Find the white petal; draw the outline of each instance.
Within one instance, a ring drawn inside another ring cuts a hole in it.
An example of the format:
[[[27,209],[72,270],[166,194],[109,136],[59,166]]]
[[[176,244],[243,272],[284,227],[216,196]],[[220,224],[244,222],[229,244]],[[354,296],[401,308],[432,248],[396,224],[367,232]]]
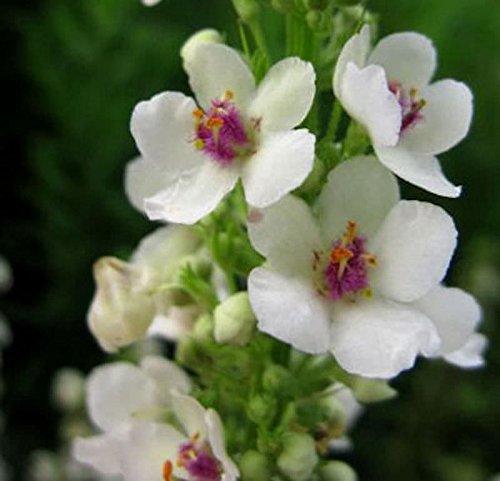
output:
[[[145,159],[141,157],[137,157],[127,163],[125,171],[125,191],[130,202],[135,208],[141,212],[145,213],[144,206],[144,199],[153,195],[160,191],[164,184],[164,177],[162,169],[153,161]]]
[[[390,210],[399,200],[399,188],[395,177],[372,156],[360,156],[342,163],[329,174],[327,183],[323,188],[317,203],[319,221],[325,239],[330,243],[340,236],[344,230],[348,221],[356,222],[362,234],[369,237],[375,232]]]
[[[150,272],[154,272],[161,283],[171,279],[178,267],[179,262],[184,256],[192,254],[200,245],[200,239],[193,228],[180,225],[161,226],[143,238],[138,245],[131,256],[131,261],[136,265],[147,268]]]
[[[384,296],[402,302],[411,302],[423,296],[440,283],[446,273],[457,242],[457,233],[453,220],[442,208],[428,203],[416,201],[400,201],[391,211],[381,226],[369,248],[377,257],[377,266],[372,272],[372,285]]]
[[[147,331],[147,336],[157,336],[164,339],[172,341],[178,341],[179,339],[193,330],[195,319],[200,315],[200,309],[195,305],[189,305],[185,306],[171,306],[165,314],[157,314]]]
[[[147,356],[141,360],[140,367],[154,382],[158,389],[160,394],[162,403],[167,406],[171,404],[171,398],[170,393],[173,389],[181,393],[186,393],[190,392],[192,385],[191,380],[184,370],[174,363],[164,358],[157,356]]]
[[[192,397],[173,392],[172,395],[172,404],[173,410],[177,418],[183,427],[187,436],[191,436],[197,433],[202,439],[206,439],[208,434],[208,428],[205,419],[205,415],[206,411],[200,403]]]
[[[421,97],[426,101],[426,105],[421,111],[423,118],[403,134],[399,145],[409,150],[414,150],[420,153],[437,154],[448,150],[462,140],[468,133],[472,118],[473,110],[473,97],[469,88],[463,83],[448,79],[434,83],[422,90]]]
[[[196,107],[193,99],[178,92],[164,92],[153,97],[148,101],[143,101],[136,105],[131,118],[131,130],[139,150],[144,158],[157,162],[158,168],[149,175],[160,175],[168,182],[168,177],[178,175],[200,165],[205,159],[204,155],[193,146],[192,139],[195,130],[192,112]],[[140,174],[141,178],[145,175],[144,171]]]
[[[172,178],[166,188],[154,196],[145,200],[145,207],[147,214],[151,220],[161,220],[169,222],[185,224],[193,224],[214,210],[226,194],[234,188],[238,178],[238,172],[237,168],[220,166],[210,160],[206,159],[205,163],[198,169],[186,175]]]
[[[248,287],[249,299],[258,321],[258,328],[262,331],[290,344],[300,350],[309,353],[322,353],[327,351],[330,345],[330,319],[327,303],[315,293],[312,280],[307,278],[292,277],[268,270],[264,268],[256,268],[250,274],[248,281]]]
[[[438,286],[426,295],[414,303],[415,307],[422,311],[425,315],[431,319],[436,326],[442,342],[439,352],[435,355],[442,355],[450,353],[461,348],[472,334],[476,328],[481,318],[481,309],[475,298],[463,290],[456,288],[449,288],[442,286]]]
[[[387,379],[395,376],[403,370],[412,367],[418,354],[436,351],[440,341],[435,328],[429,319],[424,315],[411,307],[383,300],[373,300],[354,303],[343,302],[335,304],[331,335],[333,355],[342,367],[349,372],[366,377]]]
[[[208,436],[210,445],[213,453],[218,460],[222,463],[223,473],[221,481],[235,481],[239,476],[239,471],[237,467],[229,457],[226,451],[224,437],[224,428],[217,412],[212,409],[208,409],[205,415],[206,423],[208,427]]]
[[[448,180],[443,173],[440,165],[438,159],[431,155],[420,154],[398,146],[394,147],[388,147],[374,146],[375,151],[380,161],[384,165],[398,176],[408,182],[435,194],[454,198],[459,196],[461,192],[461,186],[455,186]]]
[[[142,0],[142,2],[144,5],[149,7],[154,6],[160,3],[161,0]]]
[[[289,195],[277,203],[258,212],[258,219],[248,222],[248,231],[251,242],[255,249],[268,259],[271,264],[279,266],[292,272],[310,274],[313,257],[313,252],[322,250],[322,245],[318,227],[309,207],[302,199]]]
[[[134,421],[134,414],[145,409],[155,406],[159,404],[159,394],[154,382],[136,366],[123,362],[116,362],[101,366],[93,370],[89,377],[86,385],[88,413],[93,422],[100,428],[105,431],[120,427]]]
[[[384,69],[372,64],[360,70],[354,63],[350,62],[346,67],[340,86],[339,98],[345,110],[357,121],[367,129],[373,144],[388,146],[393,146],[398,143],[401,123],[401,108],[395,96],[389,89]]]
[[[454,365],[464,368],[477,368],[483,366],[485,363],[484,356],[484,351],[488,345],[488,341],[486,337],[479,333],[473,333],[462,347],[456,351],[455,351],[444,356],[445,360]]]
[[[315,95],[315,73],[311,64],[295,57],[285,59],[272,66],[259,86],[255,97],[249,107],[249,117],[257,119],[261,118],[261,126],[263,130],[271,130],[275,131],[292,129],[303,121],[309,111]]]
[[[368,63],[382,66],[386,72],[388,80],[400,82],[407,89],[414,87],[419,89],[427,85],[432,77],[436,67],[436,52],[431,40],[423,35],[412,32],[404,32],[390,35],[384,38],[376,45],[368,59]]]
[[[205,109],[209,108],[212,100],[221,98],[228,89],[234,94],[234,101],[244,111],[255,91],[255,81],[250,70],[237,51],[225,45],[219,44],[204,44],[197,47],[186,67],[191,87],[200,105]]]
[[[163,480],[163,468],[166,461],[171,461],[174,467],[174,474],[176,470],[175,463],[180,445],[187,439],[170,425],[144,422],[137,425],[132,428],[128,439],[122,442],[119,449],[121,471],[125,481],[159,481]]]
[[[345,72],[346,67],[349,62],[356,64],[359,68],[363,68],[366,64],[367,58],[370,51],[370,29],[368,24],[364,24],[360,32],[351,37],[345,44],[338,58],[335,69],[333,80],[333,89],[336,97],[340,97],[340,86],[342,78]]]
[[[260,208],[269,206],[294,189],[300,186],[312,169],[314,160],[315,136],[304,129],[288,131],[263,133],[261,142],[256,153],[243,164],[242,179],[246,198],[249,204]]]
[[[77,438],[73,441],[72,450],[72,455],[78,462],[86,464],[106,475],[116,475],[120,473],[120,469],[116,451],[116,441],[111,435],[99,435],[86,438]]]

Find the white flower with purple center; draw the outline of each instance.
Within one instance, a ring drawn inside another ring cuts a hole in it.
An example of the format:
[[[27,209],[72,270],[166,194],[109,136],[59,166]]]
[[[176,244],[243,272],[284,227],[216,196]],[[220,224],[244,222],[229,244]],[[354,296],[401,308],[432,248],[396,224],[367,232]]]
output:
[[[427,37],[413,32],[397,33],[384,38],[371,50],[369,28],[366,24],[358,34],[354,35],[345,45],[339,57],[333,79],[334,93],[348,113],[367,130],[378,158],[386,167],[405,180],[436,194],[448,197],[457,197],[462,190],[448,181],[442,171],[436,155],[448,150],[464,138],[469,130],[473,109],[471,92],[465,84],[447,78],[429,85],[436,68],[436,53],[432,43]]]
[[[444,339],[455,327],[450,316],[447,326],[442,329],[436,326],[434,313],[418,304],[443,280],[456,245],[457,232],[450,216],[441,208],[425,202],[399,200],[399,190],[395,177],[373,157],[358,157],[342,164],[332,171],[320,196],[314,213],[301,199],[290,196],[252,216],[248,226],[251,243],[267,260],[264,266],[254,269],[249,276],[248,289],[251,304],[257,318],[259,329],[305,352],[316,354],[330,351],[345,370],[367,377],[390,378],[413,365],[418,354],[429,356],[441,355],[440,349]],[[442,307],[443,312],[454,307],[447,304]]]
[[[131,130],[141,155],[127,170],[127,191],[134,203],[140,198],[150,219],[187,224],[193,224],[212,211],[241,178],[247,202],[255,207],[265,207],[275,202],[300,185],[311,171],[314,158],[315,137],[305,129],[292,130],[307,116],[315,94],[315,74],[311,64],[296,58],[286,58],[271,68],[258,87],[250,70],[239,54],[225,45],[201,42],[191,53],[185,67],[198,103],[180,92],[165,92],[137,105],[132,115]]]

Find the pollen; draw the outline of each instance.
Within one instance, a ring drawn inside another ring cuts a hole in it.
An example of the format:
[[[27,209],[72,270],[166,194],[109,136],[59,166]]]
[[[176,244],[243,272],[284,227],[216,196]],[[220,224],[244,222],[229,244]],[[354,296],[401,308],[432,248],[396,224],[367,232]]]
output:
[[[194,145],[196,149],[201,150],[204,148],[205,144],[205,142],[201,139],[197,139],[194,141]]]
[[[204,113],[202,109],[198,108],[192,112],[193,117],[198,120],[200,120],[204,117]]]

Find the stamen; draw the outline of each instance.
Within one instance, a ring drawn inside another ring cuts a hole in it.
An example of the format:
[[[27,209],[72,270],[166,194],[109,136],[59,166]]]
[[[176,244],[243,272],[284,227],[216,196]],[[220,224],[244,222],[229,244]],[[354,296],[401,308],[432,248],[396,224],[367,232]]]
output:
[[[164,481],[171,481],[171,478],[173,470],[173,466],[171,462],[172,461],[166,460],[163,466],[163,477]]]

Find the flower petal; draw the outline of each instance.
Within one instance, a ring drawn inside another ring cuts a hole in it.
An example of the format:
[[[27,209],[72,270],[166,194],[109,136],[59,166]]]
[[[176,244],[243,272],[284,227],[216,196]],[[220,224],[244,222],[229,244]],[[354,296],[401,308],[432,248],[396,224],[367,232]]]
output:
[[[276,132],[263,134],[257,152],[250,157],[243,166],[242,175],[242,180],[245,192],[245,196],[249,204],[260,208],[269,206],[294,189],[300,186],[312,169],[314,160],[315,136],[304,129],[288,131]]]
[[[78,462],[86,464],[106,475],[118,475],[120,471],[119,463],[116,451],[116,440],[111,436],[106,434],[85,438],[77,438],[73,441],[72,448],[72,455]]]
[[[315,73],[311,64],[295,57],[285,59],[272,66],[259,86],[255,96],[249,107],[249,118],[261,119],[261,126],[263,130],[271,130],[275,131],[292,129],[303,121],[310,109],[315,95]]]
[[[172,394],[172,402],[173,410],[177,418],[183,427],[185,432],[188,437],[197,433],[202,439],[206,439],[208,435],[208,428],[205,419],[205,415],[206,411],[200,403],[192,397],[174,392]]]
[[[239,471],[236,465],[229,457],[226,451],[224,436],[224,428],[217,412],[212,409],[208,409],[205,416],[206,423],[208,427],[208,432],[209,442],[213,453],[218,460],[222,463],[223,471],[221,481],[235,481],[239,476]]]
[[[142,156],[157,163],[158,167],[156,171],[152,171],[149,175],[166,178],[191,170],[194,166],[199,166],[205,159],[202,153],[193,146],[191,139],[194,133],[194,123],[192,113],[196,106],[193,99],[178,92],[164,92],[153,97],[148,101],[143,101],[136,105],[131,118],[131,131]],[[144,170],[139,175],[142,180],[145,174]]]
[[[395,96],[389,89],[385,71],[381,66],[370,65],[360,70],[354,63],[350,62],[346,66],[340,85],[339,98],[344,108],[349,114],[353,118],[367,129],[373,144],[388,146],[393,146],[398,143],[401,123],[401,108]]]
[[[146,356],[141,360],[140,367],[154,382],[158,389],[161,397],[161,402],[168,407],[171,403],[171,397],[170,393],[173,389],[181,393],[187,393],[191,391],[192,384],[188,375],[176,364],[164,358],[157,356]]]
[[[312,280],[289,276],[263,268],[256,268],[250,274],[248,281],[248,290],[250,302],[258,321],[258,328],[262,331],[303,351],[316,354],[326,352],[330,345],[330,320],[327,304],[314,291]]]
[[[203,44],[198,46],[192,55],[190,62],[186,65],[186,69],[191,87],[200,105],[205,109],[209,109],[212,100],[221,98],[226,91],[231,91],[234,95],[234,100],[241,109],[245,109],[255,91],[255,80],[249,68],[237,51],[223,44]]]
[[[442,171],[441,167],[437,158],[431,155],[420,154],[401,147],[388,147],[374,146],[375,151],[381,163],[401,178],[412,184],[422,188],[428,191],[441,196],[455,198],[459,196],[461,192],[461,186],[455,186],[446,178]]]
[[[415,302],[414,306],[423,312],[427,317],[431,319],[437,328],[442,343],[439,352],[435,355],[444,355],[460,349],[474,332],[481,318],[481,309],[475,298],[463,290],[456,288],[449,288],[442,286],[437,286],[425,296]]]
[[[376,45],[368,59],[368,63],[382,66],[386,72],[388,80],[400,82],[406,89],[415,88],[419,89],[424,87],[428,84],[432,77],[436,68],[437,62],[435,49],[430,39],[420,34],[412,32],[404,32],[390,35],[384,38]]]
[[[331,332],[332,353],[341,366],[349,372],[366,377],[388,379],[413,366],[416,356],[420,353],[432,352],[437,349],[440,341],[435,328],[430,320],[424,315],[411,307],[380,299],[369,301],[362,301],[355,303],[344,302],[336,304],[334,308],[334,319]]]
[[[152,196],[161,190],[164,184],[164,176],[161,168],[154,162],[139,156],[127,163],[125,171],[125,191],[130,202],[140,212],[145,213],[144,204],[144,199],[148,197]]]
[[[402,302],[411,302],[423,296],[440,283],[446,273],[457,242],[457,233],[453,220],[442,208],[428,203],[416,201],[400,201],[391,211],[381,226],[369,248],[377,256],[377,267],[372,271],[371,282],[373,287],[385,297]]]
[[[354,35],[346,42],[341,51],[336,64],[333,80],[333,90],[336,97],[340,97],[340,86],[346,67],[349,62],[352,62],[362,69],[366,65],[366,61],[371,48],[370,43],[370,29],[368,24],[364,24],[360,31],[360,32]]]
[[[151,378],[134,365],[123,362],[116,362],[101,366],[93,370],[88,378],[86,386],[87,398],[87,409],[90,417],[95,424],[104,431],[119,428],[134,421],[133,414],[139,411],[158,405],[160,401],[157,388]]]
[[[279,266],[282,270],[287,269],[291,272],[302,273],[306,275],[310,272],[313,253],[314,250],[322,250],[322,245],[318,227],[310,209],[304,201],[290,194],[271,206],[258,212],[257,219],[248,222],[248,231],[251,243],[256,250],[266,257],[271,264]]]
[[[399,200],[399,188],[395,177],[372,156],[359,156],[342,163],[331,172],[318,200],[317,210],[321,228],[325,240],[330,243],[341,235],[349,220],[357,223],[362,234],[369,237],[375,232],[390,210]]]
[[[207,159],[201,167],[184,176],[178,176],[170,179],[164,190],[145,200],[145,207],[148,217],[152,220],[162,220],[168,222],[187,224],[193,224],[214,210],[225,195],[235,187],[239,173],[237,168],[228,166],[222,167]]]
[[[459,367],[466,368],[475,368],[482,367],[485,363],[483,354],[488,345],[488,340],[483,334],[477,333],[473,333],[461,348],[444,356],[446,361]]]
[[[434,83],[422,90],[421,97],[426,101],[426,105],[421,111],[423,118],[419,121],[403,135],[399,145],[407,149],[427,154],[438,154],[448,150],[462,140],[468,133],[472,118],[473,110],[473,97],[469,88],[463,83],[449,79]]]
[[[163,479],[162,473],[164,464],[167,460],[172,462],[174,469],[174,473],[176,471],[175,462],[180,445],[186,441],[186,437],[180,433],[170,425],[146,422],[142,422],[131,429],[128,439],[121,442],[119,452],[121,471],[124,481],[154,481]]]
[[[194,327],[194,322],[200,313],[200,308],[195,305],[187,305],[185,306],[172,306],[164,313],[157,313],[150,326],[147,331],[147,336],[155,336],[172,341],[177,341],[182,337],[192,331]]]

